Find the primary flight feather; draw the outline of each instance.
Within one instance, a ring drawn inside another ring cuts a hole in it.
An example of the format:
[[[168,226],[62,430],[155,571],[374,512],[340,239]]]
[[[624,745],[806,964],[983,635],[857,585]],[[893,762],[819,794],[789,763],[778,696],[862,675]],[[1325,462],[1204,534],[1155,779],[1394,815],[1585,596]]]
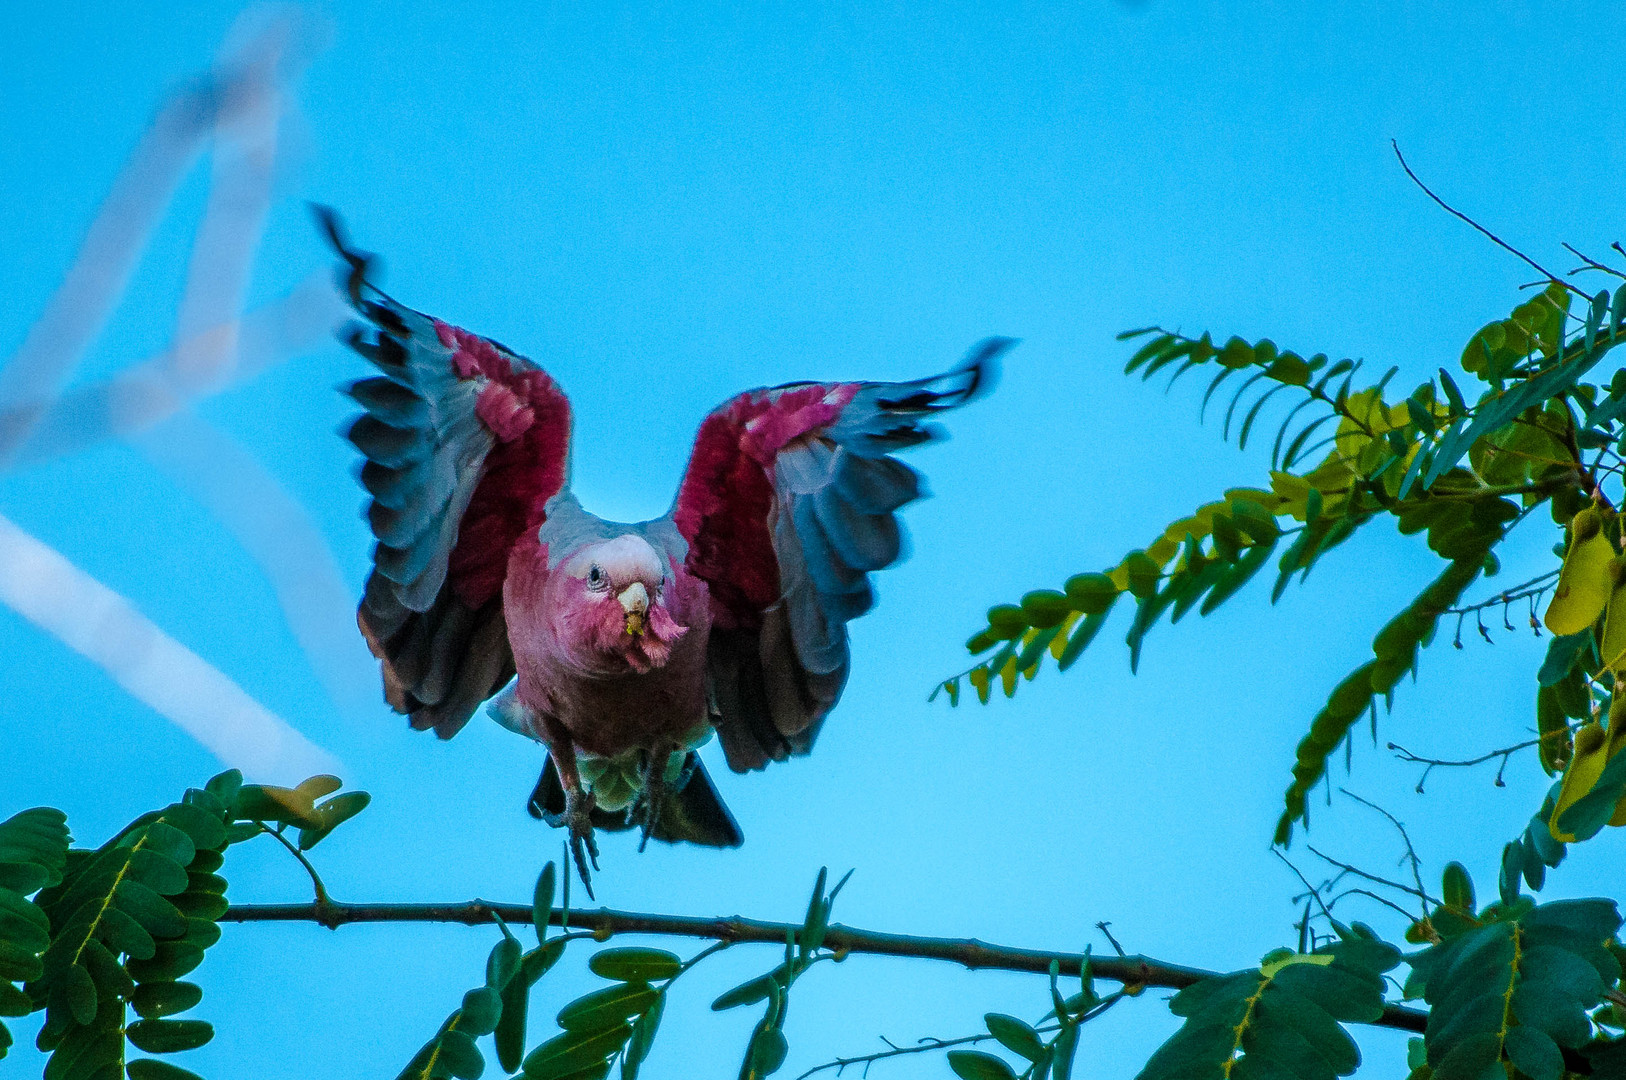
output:
[[[846,625],[874,604],[868,574],[897,562],[903,543],[895,512],[922,493],[918,474],[891,454],[933,438],[929,417],[964,404],[988,388],[1008,338],[988,338],[951,372],[909,383],[801,383],[740,393],[703,419],[673,507],[664,517],[640,523],[613,523],[586,512],[568,488],[571,408],[556,382],[535,364],[494,342],[404,307],[367,281],[368,257],[349,250],[330,211],[319,214],[346,265],[346,288],[366,326],[353,330],[350,343],[382,372],[348,387],[365,411],[347,433],[366,458],[359,477],[371,498],[366,514],[378,543],[357,622],[382,668],[386,699],[416,727],[452,737],[489,698],[497,722],[546,746],[549,758],[529,804],[533,813],[568,829],[579,872],[596,853],[593,830],[642,827],[645,838],[735,847],[743,838],[694,751],[715,732],[731,769],[741,773],[808,751],[850,672]]]

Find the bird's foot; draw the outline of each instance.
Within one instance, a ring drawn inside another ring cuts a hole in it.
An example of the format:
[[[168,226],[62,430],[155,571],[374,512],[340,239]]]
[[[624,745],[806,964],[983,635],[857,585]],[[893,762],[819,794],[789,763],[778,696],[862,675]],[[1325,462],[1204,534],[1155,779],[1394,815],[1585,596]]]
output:
[[[561,824],[568,828],[570,835],[569,845],[579,876],[590,899],[595,899],[588,866],[590,860],[593,871],[599,870],[597,845],[591,815],[593,800],[591,793],[578,790],[566,792],[566,805]]]
[[[641,791],[634,809],[634,818],[641,826],[640,852],[644,851],[662,812],[669,790],[665,780],[666,765],[670,754],[648,753],[645,757]]]

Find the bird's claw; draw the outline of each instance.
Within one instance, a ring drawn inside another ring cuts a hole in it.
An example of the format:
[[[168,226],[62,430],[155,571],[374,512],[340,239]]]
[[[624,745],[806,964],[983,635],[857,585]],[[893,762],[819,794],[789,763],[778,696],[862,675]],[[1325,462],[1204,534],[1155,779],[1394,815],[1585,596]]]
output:
[[[593,872],[599,870],[598,851],[591,815],[592,797],[590,793],[567,793],[566,806],[563,823],[570,831],[570,848],[577,871],[589,898],[595,899],[588,867],[590,861]]]
[[[667,793],[667,786],[665,782],[665,766],[668,755],[651,753],[645,758],[642,790],[634,814],[641,827],[639,851],[644,851],[659,819]]]

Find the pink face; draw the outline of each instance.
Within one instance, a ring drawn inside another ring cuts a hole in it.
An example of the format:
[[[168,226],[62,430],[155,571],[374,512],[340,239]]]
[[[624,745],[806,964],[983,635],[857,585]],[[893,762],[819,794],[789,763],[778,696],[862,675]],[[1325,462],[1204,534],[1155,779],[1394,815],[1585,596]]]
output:
[[[630,534],[587,546],[571,555],[553,572],[559,587],[557,624],[561,639],[581,647],[595,658],[616,657],[641,674],[664,665],[670,657],[671,647],[688,630],[673,619],[664,596],[668,585],[660,559],[647,540]]]

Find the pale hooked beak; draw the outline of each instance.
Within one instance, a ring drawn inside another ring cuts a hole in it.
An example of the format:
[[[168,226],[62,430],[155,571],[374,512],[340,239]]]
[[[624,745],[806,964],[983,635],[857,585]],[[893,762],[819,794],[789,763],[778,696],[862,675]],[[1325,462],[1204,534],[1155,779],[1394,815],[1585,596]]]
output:
[[[626,613],[625,629],[628,634],[635,637],[642,636],[646,627],[646,616],[649,604],[649,596],[646,588],[642,582],[634,582],[621,592],[617,598]]]

